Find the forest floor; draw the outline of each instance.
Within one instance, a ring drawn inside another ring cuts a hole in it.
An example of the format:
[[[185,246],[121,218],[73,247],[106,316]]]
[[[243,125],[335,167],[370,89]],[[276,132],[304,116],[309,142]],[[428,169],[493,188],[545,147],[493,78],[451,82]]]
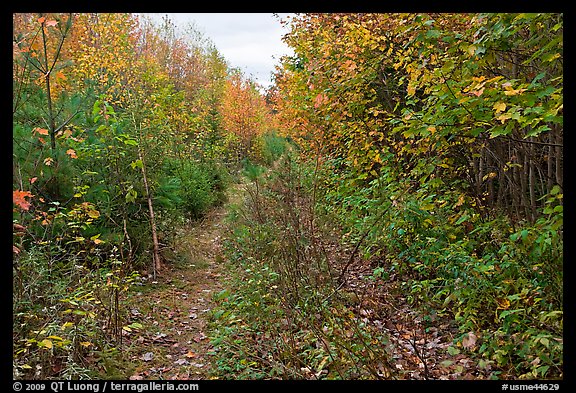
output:
[[[225,268],[222,242],[226,236],[225,218],[231,205],[241,203],[243,197],[245,184],[239,183],[230,188],[227,202],[209,212],[202,220],[176,230],[177,236],[162,270],[155,280],[150,276],[141,286],[132,289],[128,297],[130,323],[140,323],[143,328],[124,333],[123,360],[112,373],[123,379],[140,380],[202,380],[214,378],[211,359],[214,355],[209,336],[210,311],[216,306],[213,295],[225,289],[230,277]],[[365,261],[351,267],[346,290],[359,293],[361,300],[350,309],[354,314],[389,337],[393,352],[390,360],[397,379],[487,379],[492,372],[491,367],[479,368],[477,363],[467,355],[464,348],[450,348],[457,331],[448,318],[433,318],[425,322],[423,317],[407,304],[393,279],[376,285],[374,281],[368,279],[374,269]],[[110,377],[110,369],[105,372]]]
[[[207,330],[211,310],[214,306],[213,295],[224,289],[223,283],[227,281],[221,249],[225,226],[224,221],[229,205],[242,198],[242,182],[229,189],[227,201],[221,206],[214,208],[199,221],[191,223],[186,227],[177,229],[177,235],[169,253],[172,258],[165,260],[162,270],[157,276],[155,281],[151,276],[141,287],[137,287],[129,296],[130,311],[130,322],[142,323],[143,327],[137,331],[125,332],[126,350],[123,368],[124,378],[134,380],[154,379],[177,380],[202,380],[210,378],[211,363],[208,358],[212,348]]]

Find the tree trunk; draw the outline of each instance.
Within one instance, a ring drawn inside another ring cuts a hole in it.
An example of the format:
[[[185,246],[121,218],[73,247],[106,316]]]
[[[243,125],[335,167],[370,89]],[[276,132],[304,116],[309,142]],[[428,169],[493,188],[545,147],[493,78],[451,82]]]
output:
[[[556,143],[558,146],[554,149],[556,150],[555,159],[555,173],[556,183],[561,187],[563,186],[562,165],[562,147],[559,147],[563,144],[561,132],[558,128],[558,126],[554,126],[554,132],[556,135]]]
[[[157,236],[157,231],[156,227],[154,211],[153,207],[152,198],[149,187],[145,167],[146,167],[140,146],[138,146],[138,150],[139,158],[142,163],[142,167],[141,167],[148,205],[152,235],[153,245],[153,273],[154,279],[156,279],[156,275],[161,269],[161,262],[159,250],[159,244]]]

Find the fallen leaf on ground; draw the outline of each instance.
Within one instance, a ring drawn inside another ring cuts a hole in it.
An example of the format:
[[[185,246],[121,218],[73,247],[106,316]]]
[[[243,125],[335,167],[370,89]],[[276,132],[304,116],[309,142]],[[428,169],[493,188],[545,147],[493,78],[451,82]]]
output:
[[[154,354],[152,352],[148,352],[146,353],[140,357],[140,359],[146,361],[150,361],[154,358]]]
[[[475,347],[476,343],[477,337],[473,332],[469,332],[467,336],[462,340],[462,344],[464,348],[470,349],[474,347]]]

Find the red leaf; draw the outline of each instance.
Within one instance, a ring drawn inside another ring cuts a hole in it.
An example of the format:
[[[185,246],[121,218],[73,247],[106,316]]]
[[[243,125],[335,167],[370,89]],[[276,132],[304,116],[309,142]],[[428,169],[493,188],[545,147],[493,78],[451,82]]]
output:
[[[17,190],[13,191],[13,203],[18,206],[21,210],[27,211],[31,205],[30,202],[24,198],[29,197],[30,198],[34,196],[28,191],[24,191]]]
[[[15,223],[13,223],[13,230],[17,232],[22,232],[26,230],[26,227],[23,226],[19,224]]]

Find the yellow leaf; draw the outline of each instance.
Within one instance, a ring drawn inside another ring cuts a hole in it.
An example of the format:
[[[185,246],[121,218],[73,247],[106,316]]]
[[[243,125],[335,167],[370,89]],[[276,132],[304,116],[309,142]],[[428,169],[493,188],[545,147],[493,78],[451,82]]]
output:
[[[52,341],[51,341],[47,339],[43,339],[39,344],[39,346],[44,347],[48,349],[52,349],[53,345]]]
[[[495,113],[503,112],[506,108],[506,103],[502,102],[497,102],[499,103],[494,104],[493,109],[497,112]]]
[[[501,309],[505,310],[509,308],[510,306],[510,302],[509,300],[505,298],[506,299],[497,299],[498,305],[498,309]]]
[[[506,90],[504,93],[505,95],[510,96],[516,95],[521,93],[527,90],[522,88],[520,89],[516,89]]]
[[[80,342],[80,346],[81,345],[84,347],[88,347],[92,345],[92,343],[90,342]]]
[[[61,330],[64,330],[70,327],[74,326],[75,325],[71,322],[66,322],[61,326]]]
[[[415,90],[414,86],[410,84],[407,89],[408,96],[411,96],[415,94]]]
[[[426,129],[431,133],[434,133],[436,131],[436,127],[434,126],[430,126]]]
[[[511,114],[509,113],[504,113],[502,114],[495,119],[502,121],[501,122],[502,124],[507,120],[511,118]]]
[[[91,218],[95,219],[99,218],[100,214],[99,211],[95,210],[88,210],[87,213],[87,215]]]

